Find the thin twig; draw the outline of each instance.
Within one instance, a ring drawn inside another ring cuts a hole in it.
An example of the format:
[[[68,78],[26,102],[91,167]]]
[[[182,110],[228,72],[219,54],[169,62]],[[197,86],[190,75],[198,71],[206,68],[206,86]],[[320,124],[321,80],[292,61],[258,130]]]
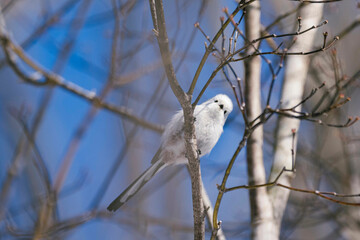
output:
[[[110,111],[120,115],[135,123],[140,125],[146,128],[159,132],[163,132],[163,127],[149,122],[136,116],[128,109],[124,107],[119,107],[114,105],[110,103],[104,102],[94,91],[90,91],[83,88],[73,83],[68,81],[62,77],[52,72],[46,70],[40,65],[36,63],[26,55],[22,49],[13,42],[5,35],[0,35],[8,63],[21,79],[29,83],[42,86],[45,85],[54,85],[83,98],[98,107],[103,108]],[[25,74],[20,68],[15,61],[13,56],[13,52],[24,61],[32,68],[37,71],[37,74],[29,75]],[[11,50],[14,52],[9,51]]]

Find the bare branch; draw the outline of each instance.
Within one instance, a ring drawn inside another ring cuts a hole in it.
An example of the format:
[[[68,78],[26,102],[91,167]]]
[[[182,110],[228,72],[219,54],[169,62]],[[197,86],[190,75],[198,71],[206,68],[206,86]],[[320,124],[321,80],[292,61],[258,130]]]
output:
[[[8,35],[4,35],[4,30],[0,34],[1,39],[3,48],[6,54],[7,61],[12,68],[18,75],[21,79],[29,83],[42,86],[46,85],[51,86],[55,85],[63,89],[87,100],[97,107],[106,109],[128,119],[133,122],[142,126],[158,132],[163,132],[163,127],[154,124],[146,121],[140,118],[135,115],[128,109],[124,107],[118,107],[109,103],[104,102],[97,96],[95,92],[87,90],[73,83],[66,80],[60,76],[54,73],[44,69],[44,68],[29,57],[26,54],[22,49],[9,39]],[[15,61],[14,54],[20,58],[37,72],[35,74],[29,75],[23,72]]]
[[[173,92],[182,106],[184,114],[184,133],[186,152],[185,156],[188,158],[190,172],[192,187],[193,211],[194,223],[194,239],[204,239],[205,235],[204,210],[203,202],[201,196],[202,183],[201,178],[201,173],[199,161],[199,157],[197,153],[197,148],[194,123],[193,110],[194,109],[191,103],[192,91],[190,87],[189,94],[185,93],[178,83],[172,63],[171,54],[169,47],[162,0],[149,0],[152,17],[155,31],[158,33],[157,39],[162,59],[166,74]],[[195,86],[195,81],[193,81]]]

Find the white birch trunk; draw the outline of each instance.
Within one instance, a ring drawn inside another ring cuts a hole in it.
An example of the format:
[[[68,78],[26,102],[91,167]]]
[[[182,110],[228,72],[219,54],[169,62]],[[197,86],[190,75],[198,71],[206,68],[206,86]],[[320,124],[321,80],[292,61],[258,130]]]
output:
[[[273,230],[276,230],[274,223],[271,203],[265,188],[258,188],[249,190],[251,211],[252,239],[256,240],[261,239],[269,239],[267,240],[277,239],[278,234]],[[245,67],[245,90],[246,110],[248,118],[251,121],[261,114],[262,110],[261,103],[261,58],[257,56],[244,61]],[[263,159],[263,129],[261,125],[250,135],[247,145],[247,158],[249,185],[260,184],[266,182],[266,177]],[[261,10],[259,1],[256,1],[246,8],[245,23],[245,30],[247,39],[251,41],[260,37],[261,27],[260,16]],[[254,51],[253,47],[249,47],[246,54],[250,54]]]
[[[309,67],[309,56],[304,56],[297,55],[293,56],[287,56],[285,65],[286,67],[281,96],[281,108],[287,108],[292,107],[301,101],[303,97],[303,92]],[[292,169],[292,157],[291,153],[292,141],[292,129],[299,130],[300,121],[296,119],[283,117],[279,117],[277,124],[276,137],[274,148],[274,160],[269,180],[273,181],[284,167],[288,169]],[[289,190],[276,187],[271,187],[268,192],[273,206],[273,212],[277,230],[276,232],[280,232],[282,218],[286,207],[289,194]],[[300,9],[299,14],[302,19],[302,29],[305,29],[315,25],[319,24],[322,19],[323,9],[323,3],[317,3],[315,4],[310,4]],[[314,44],[314,40],[317,30],[313,30],[299,36],[291,49],[292,52],[302,51],[303,52],[309,51]],[[294,176],[294,174],[290,172],[285,172],[280,179],[279,182],[286,185],[291,185],[291,181]],[[297,110],[301,110],[301,106],[299,106]]]

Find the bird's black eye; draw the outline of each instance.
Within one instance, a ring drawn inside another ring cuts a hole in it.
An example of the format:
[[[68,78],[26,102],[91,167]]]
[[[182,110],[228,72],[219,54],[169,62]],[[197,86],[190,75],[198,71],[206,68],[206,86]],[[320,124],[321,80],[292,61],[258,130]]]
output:
[[[217,100],[213,101],[216,103],[219,101]]]
[[[222,110],[224,106],[223,104],[222,104],[219,105]]]
[[[228,112],[225,110],[224,113],[224,115]]]

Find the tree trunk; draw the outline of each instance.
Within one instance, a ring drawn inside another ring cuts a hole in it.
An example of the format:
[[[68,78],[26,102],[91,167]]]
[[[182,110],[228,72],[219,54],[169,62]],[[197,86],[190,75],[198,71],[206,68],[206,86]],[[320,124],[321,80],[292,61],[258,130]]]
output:
[[[309,67],[309,56],[294,55],[296,56],[287,56],[285,64],[286,67],[283,86],[281,94],[281,108],[291,108],[302,100],[304,87]],[[279,116],[277,124],[276,135],[274,149],[274,160],[270,176],[270,181],[273,181],[284,167],[287,169],[292,169],[292,155],[291,151],[292,143],[292,129],[299,130],[300,121],[296,119],[283,117]],[[286,207],[289,194],[289,190],[283,188],[271,187],[268,192],[273,206],[273,210],[276,227],[276,231],[279,235],[283,215]],[[323,4],[319,3],[315,4],[309,4],[300,9],[299,13],[299,17],[301,17],[302,29],[305,29],[318,24],[321,20],[323,12]],[[298,38],[290,50],[294,52],[301,51],[305,52],[310,50],[313,45],[314,39],[318,31],[312,30],[298,37]],[[291,185],[291,181],[294,176],[293,172],[284,172],[279,181],[281,183],[289,186]],[[301,109],[301,105],[295,110],[300,111]]]
[[[267,192],[265,188],[257,188],[249,191],[250,197],[252,231],[252,239],[263,239],[265,235],[267,240],[275,239],[278,234],[274,232],[274,226],[272,208]],[[244,62],[245,66],[245,89],[246,111],[249,121],[251,121],[261,114],[262,110],[261,105],[261,58],[257,56],[248,59]],[[266,176],[263,161],[263,129],[261,125],[250,135],[247,146],[247,153],[248,179],[249,185],[261,184],[266,182]],[[260,37],[261,26],[260,19],[260,1],[256,1],[246,8],[245,21],[245,30],[246,38],[251,41]],[[254,52],[254,48],[250,46],[246,54],[250,54]]]

